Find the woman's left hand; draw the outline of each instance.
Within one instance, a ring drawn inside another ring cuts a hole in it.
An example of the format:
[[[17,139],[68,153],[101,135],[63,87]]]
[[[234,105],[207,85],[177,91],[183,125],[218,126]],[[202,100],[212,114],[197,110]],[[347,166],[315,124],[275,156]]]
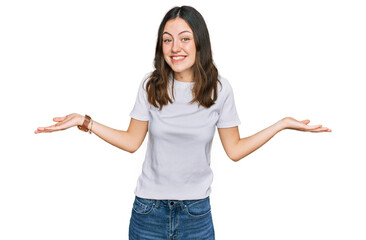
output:
[[[283,129],[291,129],[300,131],[315,132],[331,132],[332,130],[326,127],[324,127],[321,125],[311,125],[313,126],[308,125],[310,122],[310,120],[307,120],[299,121],[291,117],[287,117],[280,120],[280,121],[283,126]]]

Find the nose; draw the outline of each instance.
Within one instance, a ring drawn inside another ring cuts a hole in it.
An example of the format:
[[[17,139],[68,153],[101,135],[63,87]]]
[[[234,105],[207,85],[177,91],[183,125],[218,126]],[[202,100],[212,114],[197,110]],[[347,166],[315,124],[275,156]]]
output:
[[[181,49],[181,45],[179,41],[173,41],[172,50],[172,52],[176,53],[180,51]]]

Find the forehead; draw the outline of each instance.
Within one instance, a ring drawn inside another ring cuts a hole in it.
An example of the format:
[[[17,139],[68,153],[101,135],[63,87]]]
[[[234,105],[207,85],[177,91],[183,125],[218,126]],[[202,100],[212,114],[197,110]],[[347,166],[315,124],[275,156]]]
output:
[[[164,30],[163,32],[167,32],[171,34],[177,34],[183,31],[188,31],[192,33],[194,32],[192,30],[186,21],[184,19],[180,18],[176,18],[168,21],[167,22],[165,25]]]

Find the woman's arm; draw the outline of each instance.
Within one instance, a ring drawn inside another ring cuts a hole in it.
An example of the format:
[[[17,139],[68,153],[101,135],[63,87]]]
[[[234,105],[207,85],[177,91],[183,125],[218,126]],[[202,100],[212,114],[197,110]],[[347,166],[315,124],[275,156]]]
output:
[[[236,162],[253,152],[262,146],[268,141],[275,135],[279,132],[285,129],[292,129],[301,131],[318,132],[331,132],[331,130],[321,125],[317,125],[311,126],[307,125],[310,121],[308,120],[298,121],[290,117],[287,117],[261,131],[251,136],[244,138],[240,138],[239,134],[238,127],[226,128],[218,128],[219,135],[225,151],[229,157],[231,159]]]
[[[114,129],[106,126],[95,121],[93,123],[92,132],[96,135],[105,141],[119,148],[128,152],[133,153],[138,150],[144,140],[148,130],[148,121],[141,121],[131,118],[129,127],[127,131],[119,130]]]
[[[131,118],[130,124],[128,129],[129,130],[125,131],[114,129],[92,120],[93,124],[89,123],[88,129],[92,128],[92,132],[99,137],[105,141],[121,149],[131,153],[135,152],[141,145],[147,133],[148,129],[148,121],[141,121]],[[36,135],[38,133],[51,132],[68,129],[68,128],[82,124],[84,120],[84,116],[74,113],[63,117],[57,117],[52,120],[58,123],[48,127],[40,127],[35,131]]]

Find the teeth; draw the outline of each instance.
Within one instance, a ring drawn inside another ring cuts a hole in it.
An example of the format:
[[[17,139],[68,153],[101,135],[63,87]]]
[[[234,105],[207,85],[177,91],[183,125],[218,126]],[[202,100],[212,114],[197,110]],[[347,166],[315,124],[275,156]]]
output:
[[[179,57],[172,57],[174,61],[175,60],[179,60],[185,58],[181,56]]]

